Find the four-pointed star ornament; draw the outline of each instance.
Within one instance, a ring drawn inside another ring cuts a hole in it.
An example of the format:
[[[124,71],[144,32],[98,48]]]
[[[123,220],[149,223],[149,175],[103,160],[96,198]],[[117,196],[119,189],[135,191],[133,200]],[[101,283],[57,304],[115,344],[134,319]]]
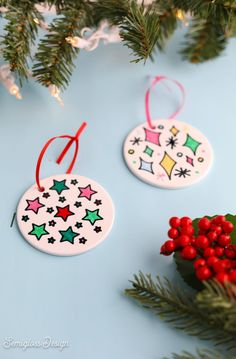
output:
[[[17,219],[19,228],[25,239],[33,246],[42,251],[55,255],[65,256],[78,254],[87,251],[102,242],[108,235],[112,227],[114,219],[114,207],[111,198],[104,188],[94,181],[82,176],[67,174],[62,175],[56,175],[40,181],[43,188],[42,192],[34,185],[24,194],[19,203],[17,211]]]
[[[166,119],[152,120],[152,125],[151,127],[146,123],[140,125],[133,129],[127,137],[124,143],[124,158],[128,167],[134,175],[145,182],[155,186],[170,189],[174,189],[187,187],[201,180],[208,173],[213,161],[213,152],[210,144],[207,138],[198,130],[192,126],[183,122],[173,119],[170,121]]]

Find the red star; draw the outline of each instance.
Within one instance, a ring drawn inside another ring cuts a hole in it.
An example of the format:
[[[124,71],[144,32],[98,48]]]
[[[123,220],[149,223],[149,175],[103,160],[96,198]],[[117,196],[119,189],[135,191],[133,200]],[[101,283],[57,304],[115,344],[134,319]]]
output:
[[[69,206],[68,204],[66,207],[58,207],[57,205],[57,212],[54,217],[60,217],[65,221],[67,221],[67,218],[72,215],[74,215],[74,213],[70,211]]]

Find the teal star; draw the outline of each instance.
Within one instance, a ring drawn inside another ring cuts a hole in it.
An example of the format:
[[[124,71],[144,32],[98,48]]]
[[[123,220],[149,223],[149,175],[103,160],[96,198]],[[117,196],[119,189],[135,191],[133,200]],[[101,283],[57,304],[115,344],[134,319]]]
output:
[[[95,210],[96,211],[91,211],[87,209],[86,210],[86,216],[81,219],[90,221],[91,225],[94,225],[96,221],[100,220],[104,220],[103,219],[99,214],[99,209]]]
[[[53,186],[49,188],[52,190],[55,190],[59,195],[63,192],[61,191],[67,190],[70,188],[65,185],[66,180],[59,181],[55,180],[53,180]]]
[[[59,231],[61,235],[61,239],[60,242],[64,242],[66,241],[72,243],[70,244],[74,244],[74,238],[78,236],[79,234],[75,232],[73,232],[71,225],[67,230],[63,231]]]
[[[27,234],[31,235],[35,235],[39,241],[43,235],[49,234],[45,229],[46,223],[45,223],[41,225],[32,224],[33,229]]]

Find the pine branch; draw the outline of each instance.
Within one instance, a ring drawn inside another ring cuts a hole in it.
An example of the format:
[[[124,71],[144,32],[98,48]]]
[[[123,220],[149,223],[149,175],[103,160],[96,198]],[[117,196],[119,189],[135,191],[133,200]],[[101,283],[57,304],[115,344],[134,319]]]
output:
[[[228,328],[223,326],[221,321],[224,320],[223,315],[220,319],[212,316],[212,312],[207,310],[207,304],[204,311],[202,309],[202,302],[200,307],[198,307],[198,301],[195,301],[194,296],[188,295],[178,288],[174,287],[166,278],[163,282],[157,277],[157,282],[154,282],[151,275],[145,275],[140,272],[139,275],[135,275],[133,280],[131,289],[126,289],[125,293],[129,296],[138,301],[144,307],[151,310],[156,314],[162,317],[164,320],[173,324],[175,328],[182,330],[190,335],[199,337],[201,339],[212,340],[217,344],[225,344],[230,348],[235,347],[235,332],[228,331]]]
[[[157,43],[158,49],[163,50],[166,44],[168,39],[172,36],[178,24],[176,16],[176,9],[173,4],[173,0],[159,0],[151,4],[150,7],[155,14],[159,17],[159,35]]]
[[[185,48],[181,52],[183,57],[193,63],[198,63],[215,58],[226,48],[227,40],[224,33],[224,29],[218,24],[213,22],[209,19],[205,20],[198,17],[194,19],[191,27],[189,32],[186,36],[187,40],[185,44]]]
[[[12,71],[18,76],[20,84],[22,85],[23,81],[28,78],[29,69],[28,60],[31,54],[31,47],[35,42],[38,30],[35,19],[43,20],[42,15],[35,9],[34,4],[24,0],[16,4],[16,1],[12,1],[7,3],[8,10],[4,16],[7,21],[5,28],[6,33],[3,37],[1,44],[3,47],[1,51],[3,57],[10,65]]]
[[[136,0],[131,2],[129,11],[127,15],[120,26],[121,30],[120,35],[125,45],[133,51],[135,59],[131,61],[136,63],[142,60],[147,60],[151,55],[155,45],[157,44],[159,36],[159,19],[157,15],[153,12],[151,8],[147,9],[142,5],[140,7],[137,3]]]
[[[181,354],[177,354],[173,353],[170,359],[236,359],[235,355],[234,357],[226,355],[219,352],[208,350],[198,350],[196,354],[190,354],[190,353],[185,351],[182,353]],[[165,359],[169,359],[167,358],[162,358]]]
[[[80,3],[77,8],[63,10],[61,13],[62,16],[56,19],[49,27],[49,31],[45,37],[41,41],[38,48],[38,51],[35,56],[36,62],[33,67],[33,74],[39,83],[47,87],[53,84],[60,88],[64,88],[65,89],[69,82],[74,66],[73,60],[79,52],[79,49],[73,47],[65,40],[68,37],[78,36],[81,28],[85,26],[86,12],[86,5]]]

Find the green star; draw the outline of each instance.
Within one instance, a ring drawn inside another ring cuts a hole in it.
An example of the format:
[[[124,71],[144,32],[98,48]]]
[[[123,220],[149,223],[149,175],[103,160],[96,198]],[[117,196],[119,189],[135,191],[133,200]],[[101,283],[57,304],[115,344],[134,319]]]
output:
[[[59,181],[55,180],[53,180],[53,186],[49,188],[52,190],[58,191],[57,192],[59,195],[63,192],[61,191],[67,190],[70,188],[65,185],[66,180]]]
[[[39,225],[33,224],[32,227],[33,227],[32,231],[27,234],[31,235],[35,235],[39,241],[43,235],[49,234],[45,229],[46,223],[45,223],[41,225]]]
[[[103,219],[99,214],[99,209],[95,210],[96,211],[91,211],[87,209],[86,210],[86,216],[83,218],[81,219],[90,221],[91,224],[94,225],[96,221],[100,220],[104,220]]]
[[[73,232],[71,225],[67,230],[63,231],[59,231],[61,235],[61,239],[60,242],[64,242],[66,241],[72,243],[70,244],[74,244],[74,238],[78,236],[78,235],[80,235],[75,232]]]

